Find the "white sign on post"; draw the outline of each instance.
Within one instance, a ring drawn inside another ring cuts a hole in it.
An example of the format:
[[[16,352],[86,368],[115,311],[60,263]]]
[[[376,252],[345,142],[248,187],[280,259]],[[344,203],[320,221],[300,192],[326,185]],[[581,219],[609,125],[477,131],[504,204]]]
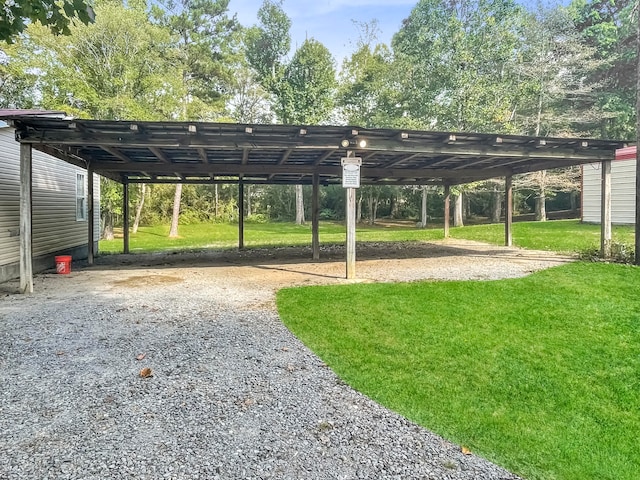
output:
[[[362,158],[358,157],[344,157],[340,160],[343,168],[342,177],[342,186],[345,188],[360,188],[360,167],[362,163]]]

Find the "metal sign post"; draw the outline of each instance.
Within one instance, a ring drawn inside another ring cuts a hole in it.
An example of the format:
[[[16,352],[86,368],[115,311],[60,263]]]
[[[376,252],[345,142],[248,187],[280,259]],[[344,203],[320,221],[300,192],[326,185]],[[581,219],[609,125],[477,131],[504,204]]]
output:
[[[352,156],[353,152],[347,151],[347,157],[342,157],[341,162],[343,169],[343,187],[346,188],[346,217],[347,221],[346,230],[346,253],[347,257],[346,262],[346,278],[351,279],[355,278],[356,244],[356,188],[360,188],[360,167],[362,163],[362,158]]]

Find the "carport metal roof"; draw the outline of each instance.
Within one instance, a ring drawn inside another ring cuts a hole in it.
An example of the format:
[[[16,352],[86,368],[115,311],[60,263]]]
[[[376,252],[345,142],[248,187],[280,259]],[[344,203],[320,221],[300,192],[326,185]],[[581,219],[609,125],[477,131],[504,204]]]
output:
[[[318,184],[340,183],[342,175],[341,158],[355,154],[362,158],[361,179],[362,184],[445,184],[445,238],[448,231],[450,185],[505,176],[505,243],[511,246],[512,175],[534,171],[603,161],[601,246],[604,253],[611,240],[610,203],[610,170],[616,149],[623,147],[624,143],[615,141],[562,138],[542,138],[508,135],[416,131],[329,126],[252,125],[180,122],[105,121],[69,119],[61,112],[0,111],[0,117],[8,120],[16,128],[16,140],[21,143],[20,183],[20,287],[23,292],[33,292],[31,232],[32,147],[125,184],[138,182],[161,183],[239,183],[239,211],[243,211],[243,183],[313,184],[312,229],[313,259],[319,258],[318,212]],[[349,188],[347,239],[347,278],[353,278],[355,261],[355,193]],[[94,246],[93,215],[94,203],[90,199],[88,219],[88,262],[93,263]],[[125,213],[124,250],[128,251],[128,215]],[[239,217],[239,244],[242,249],[243,216]],[[126,213],[129,198],[125,187],[123,204]],[[88,197],[92,199],[92,182],[88,182]]]
[[[361,180],[362,184],[455,184],[547,169],[615,159],[615,150],[624,146],[623,142],[572,138],[547,138],[507,135],[379,129],[339,126],[252,125],[186,122],[150,122],[82,120],[30,114],[9,116],[16,131],[16,140],[81,167],[91,166],[94,172],[121,182],[178,183],[228,183],[242,179],[245,183],[310,184],[316,173],[321,184],[340,183],[342,174],[340,162],[349,149],[362,159]]]

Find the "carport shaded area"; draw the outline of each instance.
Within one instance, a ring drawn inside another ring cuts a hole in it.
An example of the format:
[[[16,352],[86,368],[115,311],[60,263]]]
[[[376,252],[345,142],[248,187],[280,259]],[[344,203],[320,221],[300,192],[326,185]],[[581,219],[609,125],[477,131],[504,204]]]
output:
[[[511,246],[512,176],[516,174],[603,161],[603,186],[608,171],[606,167],[615,157],[615,150],[625,145],[617,141],[564,138],[547,138],[507,135],[360,128],[351,126],[272,125],[250,125],[186,122],[105,121],[72,119],[59,115],[12,115],[7,117],[16,129],[16,140],[21,143],[22,219],[26,226],[21,241],[21,257],[23,286],[25,290],[33,289],[29,261],[31,255],[26,223],[30,223],[30,186],[31,148],[37,149],[88,170],[89,175],[97,173],[127,185],[131,183],[238,183],[240,187],[239,208],[243,211],[243,184],[313,184],[312,223],[312,247],[314,260],[319,257],[318,216],[319,217],[319,185],[340,184],[342,176],[341,159],[354,155],[362,159],[361,184],[424,185],[443,185],[445,190],[445,237],[448,233],[450,186],[497,177],[506,178],[505,203],[505,243]],[[93,214],[92,187],[89,181],[89,200],[88,229],[89,263],[93,263]],[[603,241],[607,241],[606,221],[607,209],[603,208]],[[128,251],[128,225],[124,224],[125,252]],[[128,189],[124,188],[124,208],[128,208]],[[607,204],[608,189],[603,188],[603,205]],[[240,248],[242,243],[242,219],[239,226]]]

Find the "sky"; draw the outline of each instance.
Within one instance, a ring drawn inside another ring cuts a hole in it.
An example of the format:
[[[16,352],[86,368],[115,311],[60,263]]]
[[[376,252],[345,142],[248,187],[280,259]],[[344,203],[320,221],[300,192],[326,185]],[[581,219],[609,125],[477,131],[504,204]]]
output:
[[[326,46],[333,55],[337,67],[341,66],[344,59],[354,51],[359,35],[359,28],[352,22],[355,20],[361,23],[377,19],[379,31],[378,42],[390,45],[392,37],[400,28],[403,20],[408,17],[419,0],[284,0],[283,7],[292,22],[291,32],[292,44],[291,57],[297,46],[301,45],[306,38],[314,38]],[[242,25],[247,26],[255,25],[257,21],[256,14],[263,0],[229,0],[229,14],[235,14]],[[537,3],[553,5],[558,4],[566,5],[570,0],[515,0],[525,6]]]
[[[359,29],[351,21],[368,22],[374,19],[378,20],[379,35],[377,41],[390,44],[393,34],[399,30],[403,19],[408,17],[418,0],[284,0],[283,8],[291,20],[292,51],[303,43],[306,38],[314,38],[326,46],[332,54],[337,66],[341,65],[344,58],[353,52],[359,36]],[[229,0],[229,14],[236,13],[239,21],[246,27],[257,23],[256,14],[263,0]]]

